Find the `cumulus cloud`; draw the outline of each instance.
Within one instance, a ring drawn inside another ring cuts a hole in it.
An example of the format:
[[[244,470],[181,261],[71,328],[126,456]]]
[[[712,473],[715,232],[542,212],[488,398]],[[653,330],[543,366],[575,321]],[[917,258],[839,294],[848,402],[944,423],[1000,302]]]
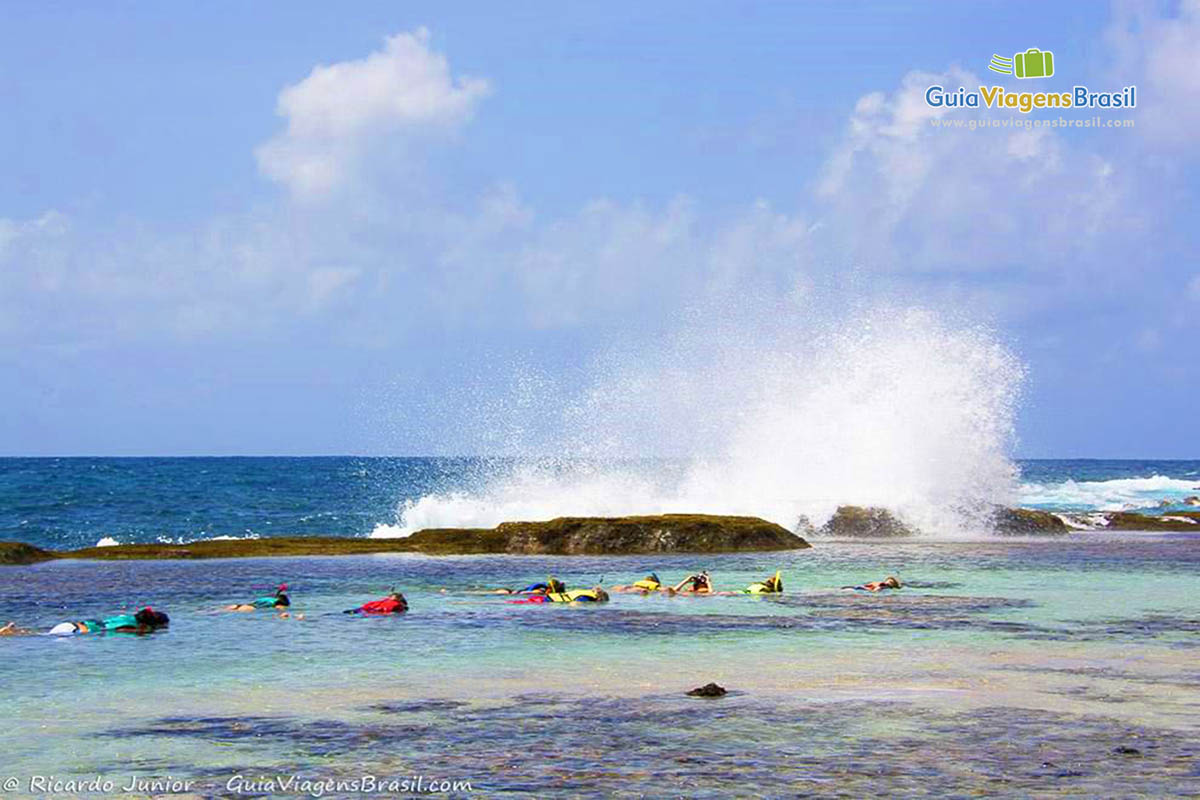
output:
[[[388,37],[383,48],[362,59],[317,66],[307,78],[284,89],[278,97],[277,113],[286,120],[286,129],[256,150],[259,167],[264,175],[287,186],[296,197],[317,198],[345,183],[358,167],[366,149],[386,137],[402,139],[455,128],[470,117],[479,101],[490,92],[487,80],[452,75],[445,56],[430,49],[428,30],[421,29]]]
[[[930,123],[953,116],[964,120],[1026,122],[1014,112],[929,107],[924,98],[927,87],[940,84],[948,90],[982,85],[978,76],[954,68],[946,73],[911,72],[892,93],[871,93],[858,100],[843,137],[825,167],[816,192],[838,249],[872,268],[928,272],[972,272],[1058,268],[1095,248],[1099,241],[1141,225],[1143,212],[1128,213],[1131,188],[1123,168],[1048,128],[1003,127],[953,128]]]
[[[27,337],[86,331],[117,318],[127,331],[198,338],[301,325],[323,314],[337,314],[336,333],[382,343],[428,328],[520,327],[535,330],[593,327],[660,318],[680,308],[750,293],[798,299],[850,272],[854,290],[884,292],[907,280],[926,298],[963,284],[1020,313],[1069,294],[1125,291],[1141,265],[1139,243],[1160,212],[1157,187],[1147,185],[1130,153],[1096,151],[1094,141],[1047,130],[935,128],[930,121],[952,114],[985,118],[989,112],[929,108],[923,98],[927,85],[975,86],[980,77],[962,70],[908,73],[895,87],[859,98],[811,193],[787,210],[756,200],[715,217],[683,194],[661,205],[597,197],[548,213],[531,206],[511,182],[478,187],[473,201],[430,194],[414,204],[389,172],[361,168],[395,149],[463,125],[489,90],[487,80],[457,77],[423,29],[390,37],[382,49],[363,58],[318,67],[278,96],[285,129],[258,149],[259,169],[308,202],[337,193],[337,204],[280,202],[169,234],[132,226],[73,234],[61,214],[0,223],[0,267],[13,277],[0,286],[0,300]],[[52,291],[55,304],[71,298],[82,314],[42,314]],[[1172,42],[1176,36],[1150,26],[1150,41]],[[1175,293],[1191,279],[1191,267],[1173,283]]]
[[[1182,146],[1195,143],[1200,137],[1200,0],[1182,0],[1176,16],[1159,16],[1151,5],[1119,3],[1106,36],[1115,56],[1112,72],[1113,80],[1139,84],[1138,132],[1159,144]]]

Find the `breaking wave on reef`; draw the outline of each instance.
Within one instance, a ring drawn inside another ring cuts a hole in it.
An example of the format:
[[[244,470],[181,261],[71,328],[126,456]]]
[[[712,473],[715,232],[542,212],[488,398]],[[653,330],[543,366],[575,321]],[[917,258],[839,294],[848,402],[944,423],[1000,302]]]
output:
[[[987,328],[952,322],[919,308],[876,307],[823,323],[786,314],[703,321],[647,350],[614,350],[594,365],[583,391],[564,403],[560,393],[523,424],[489,418],[487,423],[527,431],[538,444],[510,461],[498,462],[476,488],[438,491],[401,504],[394,524],[376,526],[372,537],[394,537],[433,527],[490,527],[507,520],[535,520],[566,516],[688,512],[756,515],[793,529],[802,516],[818,526],[843,504],[883,506],[926,533],[976,533],[993,506],[1016,499],[1018,471],[1011,458],[1014,422],[1024,371],[1021,362]]]
[[[1090,510],[1101,511],[1123,511],[1178,505],[1187,498],[1200,494],[1200,479],[1182,479],[1156,474],[1147,477],[1125,478],[1092,481],[1068,480],[1052,483],[1023,483],[1020,488],[1022,504],[1049,510],[1072,511]]]

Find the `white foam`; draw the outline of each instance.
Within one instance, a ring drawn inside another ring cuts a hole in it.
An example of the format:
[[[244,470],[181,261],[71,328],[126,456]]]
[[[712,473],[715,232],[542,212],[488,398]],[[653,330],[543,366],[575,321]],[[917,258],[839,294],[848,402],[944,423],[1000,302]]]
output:
[[[545,433],[554,422],[543,413],[530,440],[550,443],[561,457],[502,463],[478,490],[433,493],[401,505],[396,522],[376,527],[372,537],[396,537],[429,527],[491,527],[503,521],[548,519],[556,516],[696,512],[757,515],[791,528],[802,515],[819,525],[841,504],[884,505],[927,533],[978,531],[986,508],[1015,500],[1016,470],[1009,457],[1014,415],[1023,370],[1017,359],[984,329],[950,324],[922,310],[879,308],[822,325],[794,315],[741,315],[730,321],[702,319],[653,351],[616,351],[596,365],[586,390],[571,403],[559,403],[557,433]],[[629,455],[680,454],[674,461],[630,462]]]
[[[156,541],[163,544],[182,545],[205,541],[231,541],[256,540],[260,538],[260,535],[251,533],[243,536],[221,535],[210,537],[203,537],[193,538],[179,537],[173,538],[165,536],[158,536]]]
[[[100,539],[96,542],[95,547],[107,547],[120,545],[119,541],[111,537],[106,536]]]
[[[1155,507],[1166,501],[1172,504],[1182,503],[1185,496],[1196,493],[1196,481],[1182,480],[1156,474],[1145,478],[1126,478],[1101,481],[1077,481],[1071,480],[1050,484],[1027,483],[1020,486],[1020,504],[1068,510],[1120,511]]]

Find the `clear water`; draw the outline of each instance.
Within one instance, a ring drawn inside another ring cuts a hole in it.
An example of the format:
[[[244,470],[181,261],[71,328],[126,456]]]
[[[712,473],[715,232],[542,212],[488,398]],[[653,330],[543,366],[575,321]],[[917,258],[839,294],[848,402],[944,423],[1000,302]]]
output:
[[[37,626],[151,604],[172,614],[170,631],[151,636],[13,637],[0,641],[6,723],[0,733],[5,772],[18,775],[188,776],[201,796],[219,796],[231,775],[298,772],[315,780],[412,774],[467,779],[485,796],[513,792],[577,796],[845,794],[1175,795],[1200,792],[1200,616],[1200,538],[1092,535],[1062,541],[857,544],[837,541],[798,553],[655,558],[422,557],[394,556],[177,562],[59,562],[0,570],[0,616]],[[788,590],[784,598],[616,596],[607,606],[516,606],[472,589],[521,584],[553,573],[572,585],[629,582],[652,568],[668,579],[708,567],[721,588],[737,588],[780,567]],[[293,586],[293,617],[210,612],[281,581]],[[363,619],[339,613],[396,585],[406,592],[413,608],[406,617]],[[910,587],[890,595],[865,595],[837,587],[897,573]],[[686,697],[682,692],[713,679],[733,692],[717,701]]]
[[[471,780],[475,795],[610,796],[1200,796],[1200,536],[1084,533],[1047,541],[826,542],[789,554],[596,558],[382,556],[185,562],[57,562],[0,569],[0,618],[35,628],[152,605],[172,615],[170,631],[149,636],[11,637],[0,639],[0,780],[17,775],[24,783],[2,796],[46,795],[28,786],[28,777],[192,780],[191,797],[314,795],[316,790],[229,789],[232,776],[298,775],[311,781],[426,777]],[[0,537],[55,547],[87,546],[106,536],[125,542],[300,533],[361,536],[395,520],[403,500],[475,487],[488,476],[489,463],[474,459],[0,459]],[[1048,507],[1151,506],[1182,501],[1200,473],[1200,462],[1023,462],[1021,492]],[[475,589],[521,585],[554,574],[573,586],[628,583],[653,570],[671,581],[704,567],[722,588],[735,589],[782,568],[787,592],[783,598],[615,596],[606,606],[517,606]],[[223,604],[253,598],[283,580],[293,587],[293,615],[216,613]],[[340,613],[396,586],[406,593],[413,609],[405,617],[364,619]],[[888,595],[867,595],[838,587],[898,574],[907,588]],[[687,697],[683,692],[713,680],[732,690],[716,701]],[[347,782],[324,796],[353,796]]]

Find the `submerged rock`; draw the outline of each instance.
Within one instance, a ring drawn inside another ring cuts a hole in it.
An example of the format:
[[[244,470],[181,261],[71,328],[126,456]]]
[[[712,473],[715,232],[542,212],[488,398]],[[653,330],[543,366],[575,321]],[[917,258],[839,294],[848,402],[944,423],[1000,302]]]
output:
[[[917,535],[918,531],[903,522],[891,512],[883,508],[875,507],[841,506],[819,531],[822,535],[838,537],[891,538]]]
[[[995,533],[1007,536],[1036,535],[1059,535],[1068,533],[1070,529],[1063,519],[1053,513],[1032,509],[999,507],[993,517],[993,529]]]
[[[702,697],[719,697],[727,694],[727,690],[714,682],[711,682],[703,686],[693,689],[685,693],[689,696]]]
[[[53,559],[57,555],[28,544],[17,542],[0,542],[0,564],[11,565],[23,565],[36,563]]]

